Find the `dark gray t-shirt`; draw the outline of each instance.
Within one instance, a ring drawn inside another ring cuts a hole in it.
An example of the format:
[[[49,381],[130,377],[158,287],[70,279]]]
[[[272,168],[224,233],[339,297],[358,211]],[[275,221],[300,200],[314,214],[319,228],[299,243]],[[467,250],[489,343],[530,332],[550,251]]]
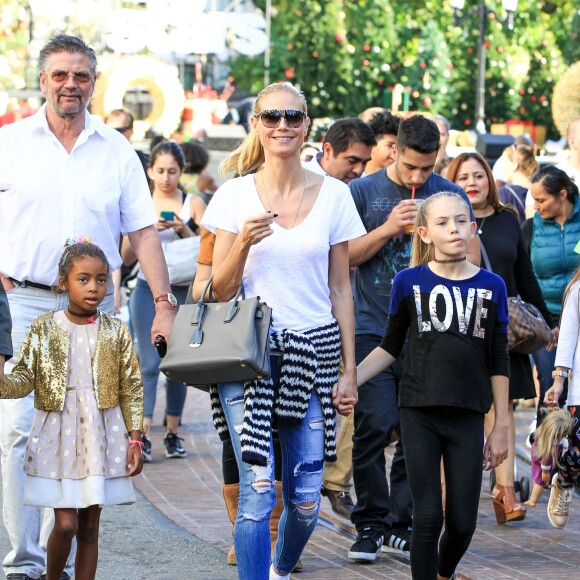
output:
[[[391,289],[395,275],[400,271],[409,267],[411,244],[411,235],[404,235],[402,239],[392,238],[372,258],[357,267],[354,291],[355,323],[355,335],[369,334],[382,337],[385,333],[390,304]],[[387,220],[393,208],[403,200],[411,198],[411,191],[405,187],[397,184],[388,177],[386,170],[380,170],[372,174],[352,181],[349,185],[356,206],[367,232],[374,230]],[[451,191],[459,193],[471,207],[470,201],[461,187],[433,173],[423,185],[416,192],[416,198],[423,199],[441,191]],[[471,210],[471,220],[476,220]]]

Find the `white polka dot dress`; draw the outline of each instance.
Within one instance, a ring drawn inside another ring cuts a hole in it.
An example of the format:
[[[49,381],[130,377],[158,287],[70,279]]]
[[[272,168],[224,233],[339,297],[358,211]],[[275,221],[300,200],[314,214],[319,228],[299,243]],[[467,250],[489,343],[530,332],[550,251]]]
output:
[[[108,505],[134,503],[135,496],[131,481],[126,475],[128,443],[128,434],[119,406],[99,410],[92,380],[92,361],[96,347],[99,319],[92,324],[77,325],[69,321],[63,311],[54,313],[54,322],[71,334],[68,384],[63,412],[36,410],[25,456],[24,467],[26,478],[24,504],[56,508],[83,508],[92,505]]]

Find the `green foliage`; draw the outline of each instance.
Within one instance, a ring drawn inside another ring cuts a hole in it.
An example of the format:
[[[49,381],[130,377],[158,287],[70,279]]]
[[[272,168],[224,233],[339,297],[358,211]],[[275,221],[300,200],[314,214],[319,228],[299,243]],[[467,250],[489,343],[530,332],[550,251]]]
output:
[[[456,26],[447,0],[343,0],[325,1],[303,0],[299,2],[273,1],[271,69],[270,80],[288,80],[299,85],[308,97],[313,117],[356,115],[369,106],[384,105],[387,91],[397,83],[402,84],[411,92],[411,109],[440,113],[450,118],[453,127],[460,129],[473,126],[479,35],[476,0],[468,0],[462,14],[462,22]],[[512,119],[530,120],[548,127],[548,136],[557,137],[551,114],[550,100],[554,85],[565,68],[580,58],[580,16],[574,0],[560,0],[556,3],[520,0],[512,32],[503,27],[494,14],[488,13],[486,85],[485,105],[487,125]],[[263,56],[254,57],[238,57],[230,63],[237,86],[255,93],[263,87]],[[500,19],[505,17],[500,0],[486,0],[488,8],[494,10]],[[263,10],[264,1],[256,3]]]

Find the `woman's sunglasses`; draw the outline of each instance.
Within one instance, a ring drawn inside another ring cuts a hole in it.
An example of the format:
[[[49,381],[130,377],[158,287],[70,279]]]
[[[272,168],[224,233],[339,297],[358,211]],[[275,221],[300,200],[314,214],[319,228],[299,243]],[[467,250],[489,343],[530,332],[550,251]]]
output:
[[[266,110],[256,114],[255,116],[261,119],[263,125],[268,128],[276,128],[280,124],[280,120],[284,118],[287,126],[290,128],[297,128],[301,126],[306,116],[305,111],[291,109],[285,110],[280,110],[277,109],[273,110]]]

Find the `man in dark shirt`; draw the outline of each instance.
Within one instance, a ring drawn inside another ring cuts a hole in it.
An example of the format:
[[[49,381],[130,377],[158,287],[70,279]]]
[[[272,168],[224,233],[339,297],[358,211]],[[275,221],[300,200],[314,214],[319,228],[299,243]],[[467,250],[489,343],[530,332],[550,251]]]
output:
[[[350,186],[355,203],[368,234],[349,242],[350,267],[357,266],[356,281],[354,290],[355,310],[356,357],[358,365],[381,341],[386,329],[392,283],[396,273],[408,267],[410,255],[411,236],[405,233],[405,226],[412,226],[416,213],[416,202],[440,191],[456,191],[469,202],[462,188],[433,173],[441,136],[435,122],[418,115],[401,122],[397,138],[395,162],[387,168],[352,182]],[[398,432],[399,411],[396,404],[402,357],[396,363],[359,388],[359,399],[354,412],[355,432],[353,442],[353,473],[357,504],[350,517],[359,535],[349,552],[349,558],[356,561],[373,561],[381,550],[409,556],[412,509],[411,495],[407,480],[400,436],[391,468],[391,491],[387,482],[384,449],[390,442],[393,431]],[[479,239],[471,244],[468,259],[479,265]]]
[[[369,126],[358,118],[344,118],[333,123],[325,135],[322,143],[323,151],[303,166],[316,173],[329,175],[347,184],[360,177],[364,173],[367,162],[371,159],[371,150],[377,143],[373,132]]]
[[[11,324],[11,316],[5,291],[2,285],[0,283],[0,381],[3,377],[4,373],[4,363],[12,357]]]

